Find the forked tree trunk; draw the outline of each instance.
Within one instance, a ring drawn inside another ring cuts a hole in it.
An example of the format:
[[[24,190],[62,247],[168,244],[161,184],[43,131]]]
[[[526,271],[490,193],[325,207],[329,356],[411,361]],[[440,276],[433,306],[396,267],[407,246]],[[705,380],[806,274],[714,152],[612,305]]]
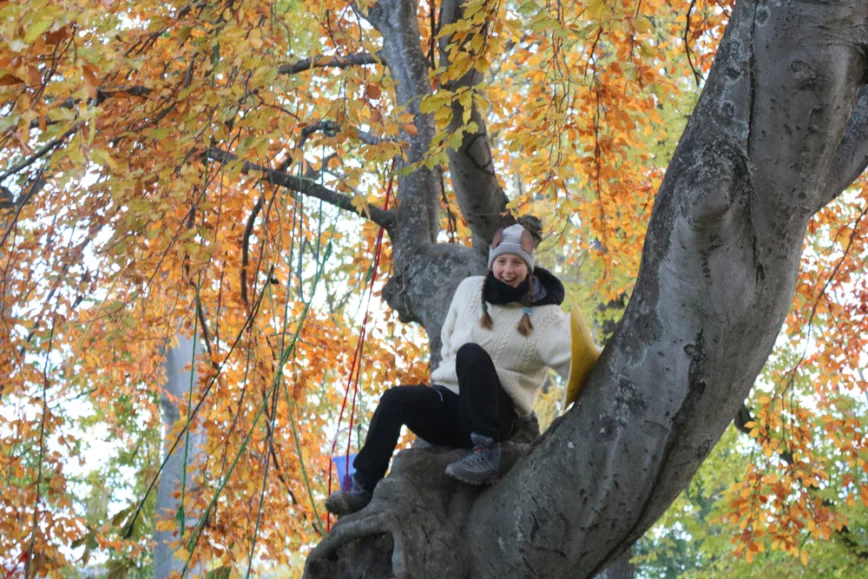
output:
[[[652,212],[639,276],[624,316],[576,406],[553,424],[500,483],[482,492],[454,484],[441,473],[454,452],[415,449],[399,454],[390,476],[378,485],[369,508],[341,520],[308,558],[307,577],[487,578],[593,577],[628,548],[656,520],[688,482],[733,417],[767,359],[792,299],[808,219],[856,178],[866,166],[868,95],[865,91],[868,2],[855,0],[829,2],[738,0],[698,104],[673,157]],[[430,232],[415,233],[400,222],[390,235],[397,247],[394,278],[384,294],[405,319],[421,321],[435,343],[448,299],[460,276],[479,270],[483,242],[474,254],[452,246],[432,245]],[[424,74],[413,0],[382,0],[370,10],[369,19],[384,37],[384,53],[403,105],[431,90],[417,78]],[[486,182],[464,175],[455,183],[457,195],[471,197],[462,207],[486,206],[499,192],[470,190],[469,184]],[[431,198],[422,176],[403,182],[400,199]],[[464,147],[449,158],[453,172],[462,166],[461,154],[474,152]],[[474,233],[479,238],[491,224],[476,222]],[[418,125],[428,122],[416,109]]]

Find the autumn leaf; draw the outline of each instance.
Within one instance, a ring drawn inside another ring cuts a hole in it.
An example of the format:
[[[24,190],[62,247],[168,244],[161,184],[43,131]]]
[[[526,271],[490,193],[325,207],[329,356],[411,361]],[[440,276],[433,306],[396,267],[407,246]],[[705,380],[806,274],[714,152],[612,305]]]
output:
[[[99,81],[96,68],[90,64],[84,63],[82,66],[82,75],[84,84],[90,98],[92,99],[96,98],[98,93]]]
[[[38,17],[26,27],[26,32],[23,40],[28,44],[31,44],[45,32],[52,24],[54,20],[53,16],[47,15],[42,15]]]
[[[71,28],[68,24],[67,26],[63,26],[52,32],[48,32],[45,36],[45,40],[46,44],[52,45],[56,45],[70,37],[72,33]]]
[[[375,100],[380,98],[382,94],[380,88],[375,85],[371,84],[365,85],[365,90],[368,97]]]

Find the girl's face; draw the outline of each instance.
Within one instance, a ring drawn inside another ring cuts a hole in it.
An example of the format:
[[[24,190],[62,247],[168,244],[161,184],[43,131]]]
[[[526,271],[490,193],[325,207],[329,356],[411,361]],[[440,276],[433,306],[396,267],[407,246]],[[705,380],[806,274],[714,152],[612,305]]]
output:
[[[513,287],[519,286],[527,277],[529,272],[527,264],[519,256],[512,254],[500,254],[494,261],[492,265],[492,271],[495,278]]]

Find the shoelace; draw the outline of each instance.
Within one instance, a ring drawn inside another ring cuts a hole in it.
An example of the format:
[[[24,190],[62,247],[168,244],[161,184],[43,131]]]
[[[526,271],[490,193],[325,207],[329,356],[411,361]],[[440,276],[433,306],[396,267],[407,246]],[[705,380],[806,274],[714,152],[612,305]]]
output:
[[[468,457],[468,462],[472,465],[476,465],[482,463],[488,459],[488,454],[490,451],[482,447],[474,448],[473,454]]]

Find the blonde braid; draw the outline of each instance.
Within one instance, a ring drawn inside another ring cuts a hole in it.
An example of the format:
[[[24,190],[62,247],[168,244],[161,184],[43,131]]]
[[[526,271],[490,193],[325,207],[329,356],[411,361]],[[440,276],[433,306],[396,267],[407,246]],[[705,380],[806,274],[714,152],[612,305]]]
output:
[[[488,311],[488,305],[485,300],[485,292],[488,282],[488,278],[487,275],[482,285],[482,290],[481,302],[482,306],[483,314],[480,320],[480,326],[485,329],[492,330],[493,326],[493,321]]]
[[[518,326],[518,331],[522,336],[527,337],[532,333],[533,327],[530,316],[531,308],[533,297],[533,287],[534,282],[532,273],[529,273],[529,286],[525,298],[524,313]]]

